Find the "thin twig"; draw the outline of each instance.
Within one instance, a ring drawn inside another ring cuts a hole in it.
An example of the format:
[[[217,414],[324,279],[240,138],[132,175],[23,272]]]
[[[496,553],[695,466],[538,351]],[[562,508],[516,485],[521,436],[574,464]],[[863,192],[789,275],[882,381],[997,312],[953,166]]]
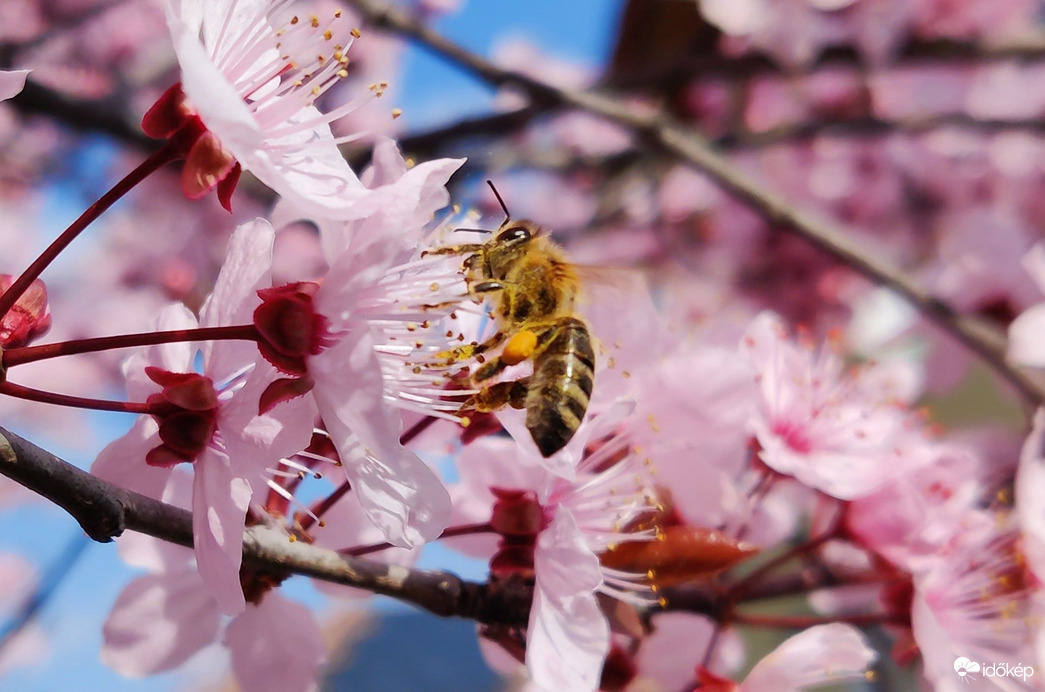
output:
[[[67,544],[61,555],[49,565],[33,591],[0,629],[0,655],[18,637],[41,611],[59,588],[63,585],[84,553],[90,541],[78,532]]]
[[[447,572],[418,570],[340,555],[333,551],[299,541],[291,542],[285,533],[273,528],[254,526],[245,531],[243,552],[244,563],[262,571],[278,575],[301,574],[325,581],[357,587],[411,603],[437,615],[464,617],[487,625],[524,626],[527,621],[532,592],[528,586],[505,587],[469,582]],[[92,539],[106,543],[129,529],[190,548],[193,544],[191,515],[188,511],[118,487],[79,469],[5,429],[0,428],[0,473],[41,495],[69,513]]]
[[[902,296],[923,315],[966,346],[1020,392],[1029,402],[1045,402],[1045,382],[1006,362],[1006,336],[993,326],[973,316],[959,314],[949,305],[929,292],[901,271],[853,241],[844,227],[796,208],[782,195],[766,188],[754,178],[738,169],[714,149],[706,139],[661,112],[642,112],[628,105],[626,100],[594,91],[578,91],[556,87],[515,71],[505,70],[426,27],[395,6],[380,6],[373,0],[350,0],[351,4],[376,26],[408,37],[493,85],[515,87],[525,91],[537,104],[556,103],[589,112],[630,130],[646,145],[663,151],[703,171],[723,188],[750,205],[775,226],[798,235],[831,256],[877,283],[891,288]]]

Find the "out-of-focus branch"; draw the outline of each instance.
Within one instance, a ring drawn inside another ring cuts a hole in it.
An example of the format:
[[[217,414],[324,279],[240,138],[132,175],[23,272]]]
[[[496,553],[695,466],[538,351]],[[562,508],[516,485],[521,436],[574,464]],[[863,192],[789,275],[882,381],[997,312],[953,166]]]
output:
[[[438,154],[452,143],[473,138],[488,137],[501,137],[521,129],[536,117],[546,112],[548,108],[530,104],[513,110],[459,119],[443,126],[415,133],[407,133],[397,139],[400,149],[406,154],[421,158],[427,158]],[[370,146],[342,145],[341,149],[346,158],[354,168],[364,165],[370,158]]]
[[[729,134],[715,140],[715,145],[725,149],[753,149],[786,142],[802,142],[824,135],[851,138],[870,138],[894,135],[917,135],[948,127],[978,132],[987,135],[1007,131],[1045,133],[1045,118],[1015,119],[981,119],[964,114],[950,113],[896,120],[891,120],[875,117],[866,117],[841,120],[813,120],[787,125],[761,132],[739,132]]]
[[[494,586],[465,581],[450,573],[418,570],[340,555],[334,551],[301,542],[290,542],[286,534],[275,529],[257,526],[248,529],[244,537],[244,563],[258,570],[281,576],[300,574],[322,580],[356,587],[411,603],[439,616],[458,616],[489,625],[522,626],[526,625],[532,593],[529,587]],[[0,428],[0,473],[41,495],[66,510],[93,540],[105,543],[128,529],[188,547],[192,547],[192,519],[188,511],[115,486],[77,468],[5,429]]]
[[[770,222],[801,237],[866,277],[899,293],[920,312],[974,352],[1031,402],[1045,402],[1045,383],[1009,363],[1005,360],[1006,336],[993,326],[975,317],[959,314],[949,305],[930,293],[898,269],[853,241],[843,227],[792,206],[784,196],[766,188],[754,178],[738,169],[714,149],[706,139],[660,112],[643,112],[629,106],[624,100],[594,91],[576,91],[553,86],[517,72],[503,69],[426,27],[395,6],[380,6],[373,0],[349,0],[373,24],[411,38],[435,53],[466,69],[492,85],[516,87],[524,91],[538,104],[555,103],[589,112],[630,130],[646,145],[663,151],[703,171],[723,188],[755,208]]]
[[[12,99],[6,102],[22,114],[46,116],[78,131],[103,133],[141,150],[150,152],[159,148],[163,143],[145,136],[138,121],[132,118],[124,100],[113,98],[102,100],[82,100],[71,97],[37,83],[29,78],[22,92]]]
[[[742,80],[769,75],[794,74],[809,75],[821,70],[843,68],[865,69],[866,62],[855,49],[847,47],[833,47],[825,50],[810,64],[798,70],[788,70],[765,54],[754,52],[735,57],[725,57],[720,54],[685,57],[666,67],[657,65],[652,69],[634,68],[617,71],[605,84],[616,89],[646,89],[699,77],[733,80]],[[884,69],[901,68],[908,66],[935,66],[952,65],[956,68],[1005,62],[1032,64],[1045,60],[1045,38],[1040,38],[1004,43],[947,40],[909,41]]]

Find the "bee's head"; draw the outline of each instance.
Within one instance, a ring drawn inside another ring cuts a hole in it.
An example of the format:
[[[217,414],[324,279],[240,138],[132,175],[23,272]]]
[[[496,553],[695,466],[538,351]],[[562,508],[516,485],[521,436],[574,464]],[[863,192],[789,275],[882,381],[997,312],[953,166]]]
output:
[[[538,235],[538,227],[530,222],[522,221],[508,220],[498,229],[490,240],[485,244],[483,253],[490,275],[494,278],[503,278],[510,268],[522,258],[530,249],[531,243]]]
[[[535,234],[532,226],[526,222],[516,222],[506,221],[493,237],[492,243],[506,247],[525,245]]]

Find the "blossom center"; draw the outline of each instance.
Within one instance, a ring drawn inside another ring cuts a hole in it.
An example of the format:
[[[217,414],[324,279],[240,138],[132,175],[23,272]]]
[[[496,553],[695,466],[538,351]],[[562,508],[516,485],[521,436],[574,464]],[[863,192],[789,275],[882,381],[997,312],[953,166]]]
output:
[[[787,446],[798,453],[805,454],[812,452],[813,448],[811,440],[805,427],[792,421],[783,420],[774,422],[771,429],[772,433],[784,441]]]
[[[538,534],[550,523],[544,509],[534,492],[522,490],[490,488],[496,499],[492,509],[491,524],[495,532],[501,535],[497,553],[491,558],[490,566],[491,574],[501,577],[518,576],[531,579],[534,574],[534,553]]]
[[[337,342],[330,332],[330,321],[316,311],[314,301],[319,285],[313,282],[300,282],[258,291],[262,304],[254,311],[254,323],[261,337],[258,343],[260,352],[275,368],[289,375],[303,376],[308,373],[307,358],[316,355]]]
[[[145,371],[147,376],[162,388],[161,392],[150,396],[147,403],[155,410],[152,414],[159,425],[159,436],[162,443],[148,452],[146,456],[147,463],[154,466],[168,467],[183,462],[193,462],[211,442],[217,430],[218,397],[210,378],[194,373],[174,373],[154,367],[147,367]]]

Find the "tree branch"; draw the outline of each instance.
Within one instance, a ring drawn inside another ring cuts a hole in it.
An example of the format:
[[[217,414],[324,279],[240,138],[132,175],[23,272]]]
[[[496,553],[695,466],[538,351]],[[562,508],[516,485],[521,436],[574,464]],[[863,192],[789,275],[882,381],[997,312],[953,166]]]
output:
[[[464,617],[487,625],[526,626],[533,590],[523,585],[484,584],[469,582],[447,572],[418,570],[340,555],[334,551],[301,542],[291,542],[286,534],[274,528],[255,526],[246,529],[243,551],[244,563],[262,571],[281,576],[299,574],[330,582],[356,587],[408,602],[437,615]],[[192,548],[192,518],[188,511],[118,487],[80,469],[0,427],[0,473],[30,489],[66,510],[94,541],[107,542],[129,529],[187,547]]]
[[[577,91],[556,87],[517,72],[503,69],[431,30],[394,6],[381,7],[373,0],[350,0],[351,4],[373,25],[408,37],[437,54],[495,86],[513,86],[526,92],[536,103],[564,105],[591,113],[630,130],[647,146],[663,151],[701,170],[727,191],[750,205],[772,224],[797,235],[873,281],[896,291],[922,314],[971,350],[1032,403],[1045,402],[1045,383],[1005,360],[1006,338],[997,328],[973,316],[962,315],[902,272],[855,242],[842,226],[807,213],[791,205],[785,197],[766,188],[714,150],[706,139],[661,112],[639,111],[629,106],[625,100],[594,91]]]

